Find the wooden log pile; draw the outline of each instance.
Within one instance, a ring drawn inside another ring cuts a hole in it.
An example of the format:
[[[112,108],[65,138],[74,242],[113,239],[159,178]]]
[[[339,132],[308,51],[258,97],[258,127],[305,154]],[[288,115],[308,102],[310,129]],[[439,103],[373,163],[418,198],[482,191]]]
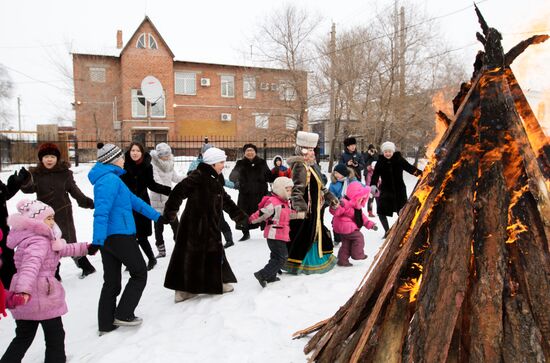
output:
[[[550,362],[550,145],[513,74],[509,64],[529,46],[547,40],[547,35],[531,37],[504,54],[499,31],[489,27],[476,7],[483,33],[476,35],[486,48],[476,59],[475,71],[470,82],[464,84],[454,101],[456,112],[452,118],[439,114],[448,127],[423,175],[376,258],[375,262],[354,294],[332,317],[295,334],[297,338],[316,332],[304,348],[312,362]]]

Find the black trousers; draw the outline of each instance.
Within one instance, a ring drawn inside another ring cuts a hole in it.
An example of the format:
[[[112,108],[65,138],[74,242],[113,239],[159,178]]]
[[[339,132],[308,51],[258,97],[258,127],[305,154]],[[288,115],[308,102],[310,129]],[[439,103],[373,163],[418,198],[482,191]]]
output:
[[[136,240],[138,244],[141,248],[149,260],[154,259],[155,257],[147,236],[138,236]]]
[[[277,273],[285,264],[288,258],[288,254],[287,243],[284,241],[273,239],[267,239],[267,243],[270,250],[270,258],[268,262],[263,269],[259,271],[260,275],[265,279],[269,281],[274,280],[277,275]]]
[[[115,318],[126,319],[131,319],[135,316],[134,312],[140,300],[147,281],[147,272],[146,265],[134,235],[111,235],[105,240],[105,244],[100,248],[104,272],[104,281],[100,296],[98,311],[98,325],[100,331],[109,331],[113,329],[113,322]],[[119,301],[118,306],[116,300],[121,291],[121,283],[122,275],[121,268],[123,264],[128,268],[130,274],[130,278]]]
[[[41,325],[44,332],[46,346],[45,357],[45,363],[58,363],[66,361],[64,342],[65,334],[61,317],[51,319],[39,321],[27,320],[16,320],[16,335],[0,360],[0,363],[12,363],[21,362],[26,352],[34,340],[39,324]]]
[[[163,233],[164,231],[164,224],[159,222],[154,222],[155,244],[156,246],[163,245],[164,243]],[[174,240],[175,242],[178,226],[179,226],[179,222],[177,218],[174,219],[174,220],[170,222],[170,225],[173,232]]]

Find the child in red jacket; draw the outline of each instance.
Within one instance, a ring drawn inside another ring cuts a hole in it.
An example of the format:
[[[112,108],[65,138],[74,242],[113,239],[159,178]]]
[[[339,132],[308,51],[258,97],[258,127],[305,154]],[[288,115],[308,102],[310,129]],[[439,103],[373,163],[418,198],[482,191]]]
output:
[[[353,260],[362,260],[368,258],[364,253],[364,237],[359,228],[364,226],[368,229],[378,230],[376,224],[368,219],[362,210],[368,200],[370,193],[370,187],[364,187],[361,183],[350,183],[347,189],[345,197],[341,200],[340,205],[330,208],[330,213],[334,215],[333,224],[334,232],[340,234],[342,239],[342,244],[338,253],[338,266],[353,266],[349,261],[350,255]]]
[[[271,252],[269,261],[264,268],[254,273],[254,275],[262,287],[265,287],[267,283],[278,281],[277,273],[284,265],[288,257],[288,251],[286,245],[290,240],[289,234],[290,230],[289,223],[291,219],[299,219],[305,216],[303,212],[295,212],[290,208],[288,200],[292,191],[293,181],[287,177],[277,177],[273,183],[272,190],[272,194],[264,197],[258,206],[259,210],[252,214],[249,218],[250,224],[257,224],[266,221],[266,226],[264,230],[264,236],[267,240],[268,246]]]

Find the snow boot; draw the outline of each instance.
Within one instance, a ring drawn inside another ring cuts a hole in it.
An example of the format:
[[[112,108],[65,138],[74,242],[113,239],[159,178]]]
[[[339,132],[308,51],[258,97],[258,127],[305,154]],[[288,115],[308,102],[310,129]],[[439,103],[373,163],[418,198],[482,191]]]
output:
[[[147,265],[147,269],[148,271],[152,270],[157,263],[157,262],[156,258],[152,257],[154,258],[150,258]]]
[[[224,245],[224,248],[227,248],[233,246],[234,244],[231,230],[227,231],[223,231],[222,233],[226,242]]]
[[[267,282],[263,277],[259,271],[253,274],[254,276],[258,281],[262,288],[265,288],[267,284]]]
[[[162,258],[166,257],[166,249],[164,243],[157,245],[158,253],[156,257],[158,260],[158,258]]]
[[[197,294],[189,293],[190,292],[176,290],[175,293],[175,297],[174,299],[175,303],[183,302],[184,301],[194,297],[198,295]]]
[[[106,331],[99,330],[98,333],[99,336],[102,336],[119,328],[120,327],[116,325],[112,325],[114,326],[109,330],[104,330]]]
[[[248,230],[243,230],[243,235],[239,240],[240,242],[245,241],[250,239],[250,234]]]
[[[222,288],[222,293],[226,293],[233,292],[234,290],[234,286],[228,283],[223,283]]]
[[[132,318],[125,319],[121,319],[115,318],[113,324],[113,325],[118,326],[134,326],[141,325],[143,321],[143,319],[135,316]]]

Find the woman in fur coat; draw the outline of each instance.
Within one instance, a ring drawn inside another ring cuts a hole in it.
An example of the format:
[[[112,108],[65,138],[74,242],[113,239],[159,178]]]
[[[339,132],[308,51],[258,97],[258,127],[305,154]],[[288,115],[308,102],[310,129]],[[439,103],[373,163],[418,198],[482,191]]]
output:
[[[150,154],[146,152],[143,146],[137,142],[132,142],[125,154],[124,169],[127,172],[120,177],[131,192],[140,198],[149,205],[151,204],[147,189],[168,196],[170,193],[171,187],[157,183],[154,178]],[[148,238],[152,233],[151,220],[139,213],[133,212],[136,228],[136,239],[138,243],[148,259],[147,269],[150,270],[157,264],[156,258],[149,243]]]
[[[176,244],[167,270],[164,286],[169,289],[175,290],[175,303],[180,302],[202,293],[211,294],[220,294],[233,291],[232,283],[238,282],[226,258],[221,239],[220,223],[222,211],[226,212],[237,224],[242,226],[247,223],[248,217],[231,199],[224,189],[224,179],[221,173],[224,167],[226,156],[222,150],[214,147],[207,150],[203,155],[203,160],[191,174],[175,186],[165,205],[164,216],[167,220],[172,220],[176,217],[183,200],[187,199],[177,234]]]
[[[179,183],[184,177],[177,173],[174,168],[174,159],[171,147],[165,143],[159,143],[150,153],[154,179],[157,183],[171,188],[173,183]],[[166,256],[166,250],[163,236],[164,224],[155,222],[154,224],[155,238],[155,244],[158,250],[158,254],[155,258],[161,258]],[[166,195],[154,191],[150,191],[151,206],[160,213],[163,213],[165,204],[168,198]],[[177,230],[179,223],[177,217],[170,223],[175,242]]]
[[[336,259],[333,254],[333,243],[328,230],[323,224],[324,204],[325,199],[331,205],[338,205],[338,199],[325,188],[320,167],[316,162],[314,150],[319,138],[318,134],[298,131],[296,141],[296,157],[286,159],[291,169],[292,180],[294,184],[290,198],[292,209],[298,212],[305,212],[305,219],[298,219],[290,221],[290,233],[289,256],[285,268],[287,272],[295,274],[301,273],[310,274],[327,272],[333,268],[336,263]]]
[[[55,220],[62,232],[62,237],[69,243],[75,243],[77,239],[72,209],[72,204],[69,195],[75,199],[81,208],[90,209],[94,209],[94,202],[81,191],[76,184],[70,169],[70,164],[60,159],[61,155],[57,145],[50,143],[45,143],[40,146],[38,153],[38,157],[39,161],[36,167],[30,168],[30,178],[21,186],[21,190],[25,193],[36,193],[38,200],[47,204],[53,208],[55,212]],[[74,258],[75,263],[82,270],[81,279],[96,271],[85,255],[79,258]]]

